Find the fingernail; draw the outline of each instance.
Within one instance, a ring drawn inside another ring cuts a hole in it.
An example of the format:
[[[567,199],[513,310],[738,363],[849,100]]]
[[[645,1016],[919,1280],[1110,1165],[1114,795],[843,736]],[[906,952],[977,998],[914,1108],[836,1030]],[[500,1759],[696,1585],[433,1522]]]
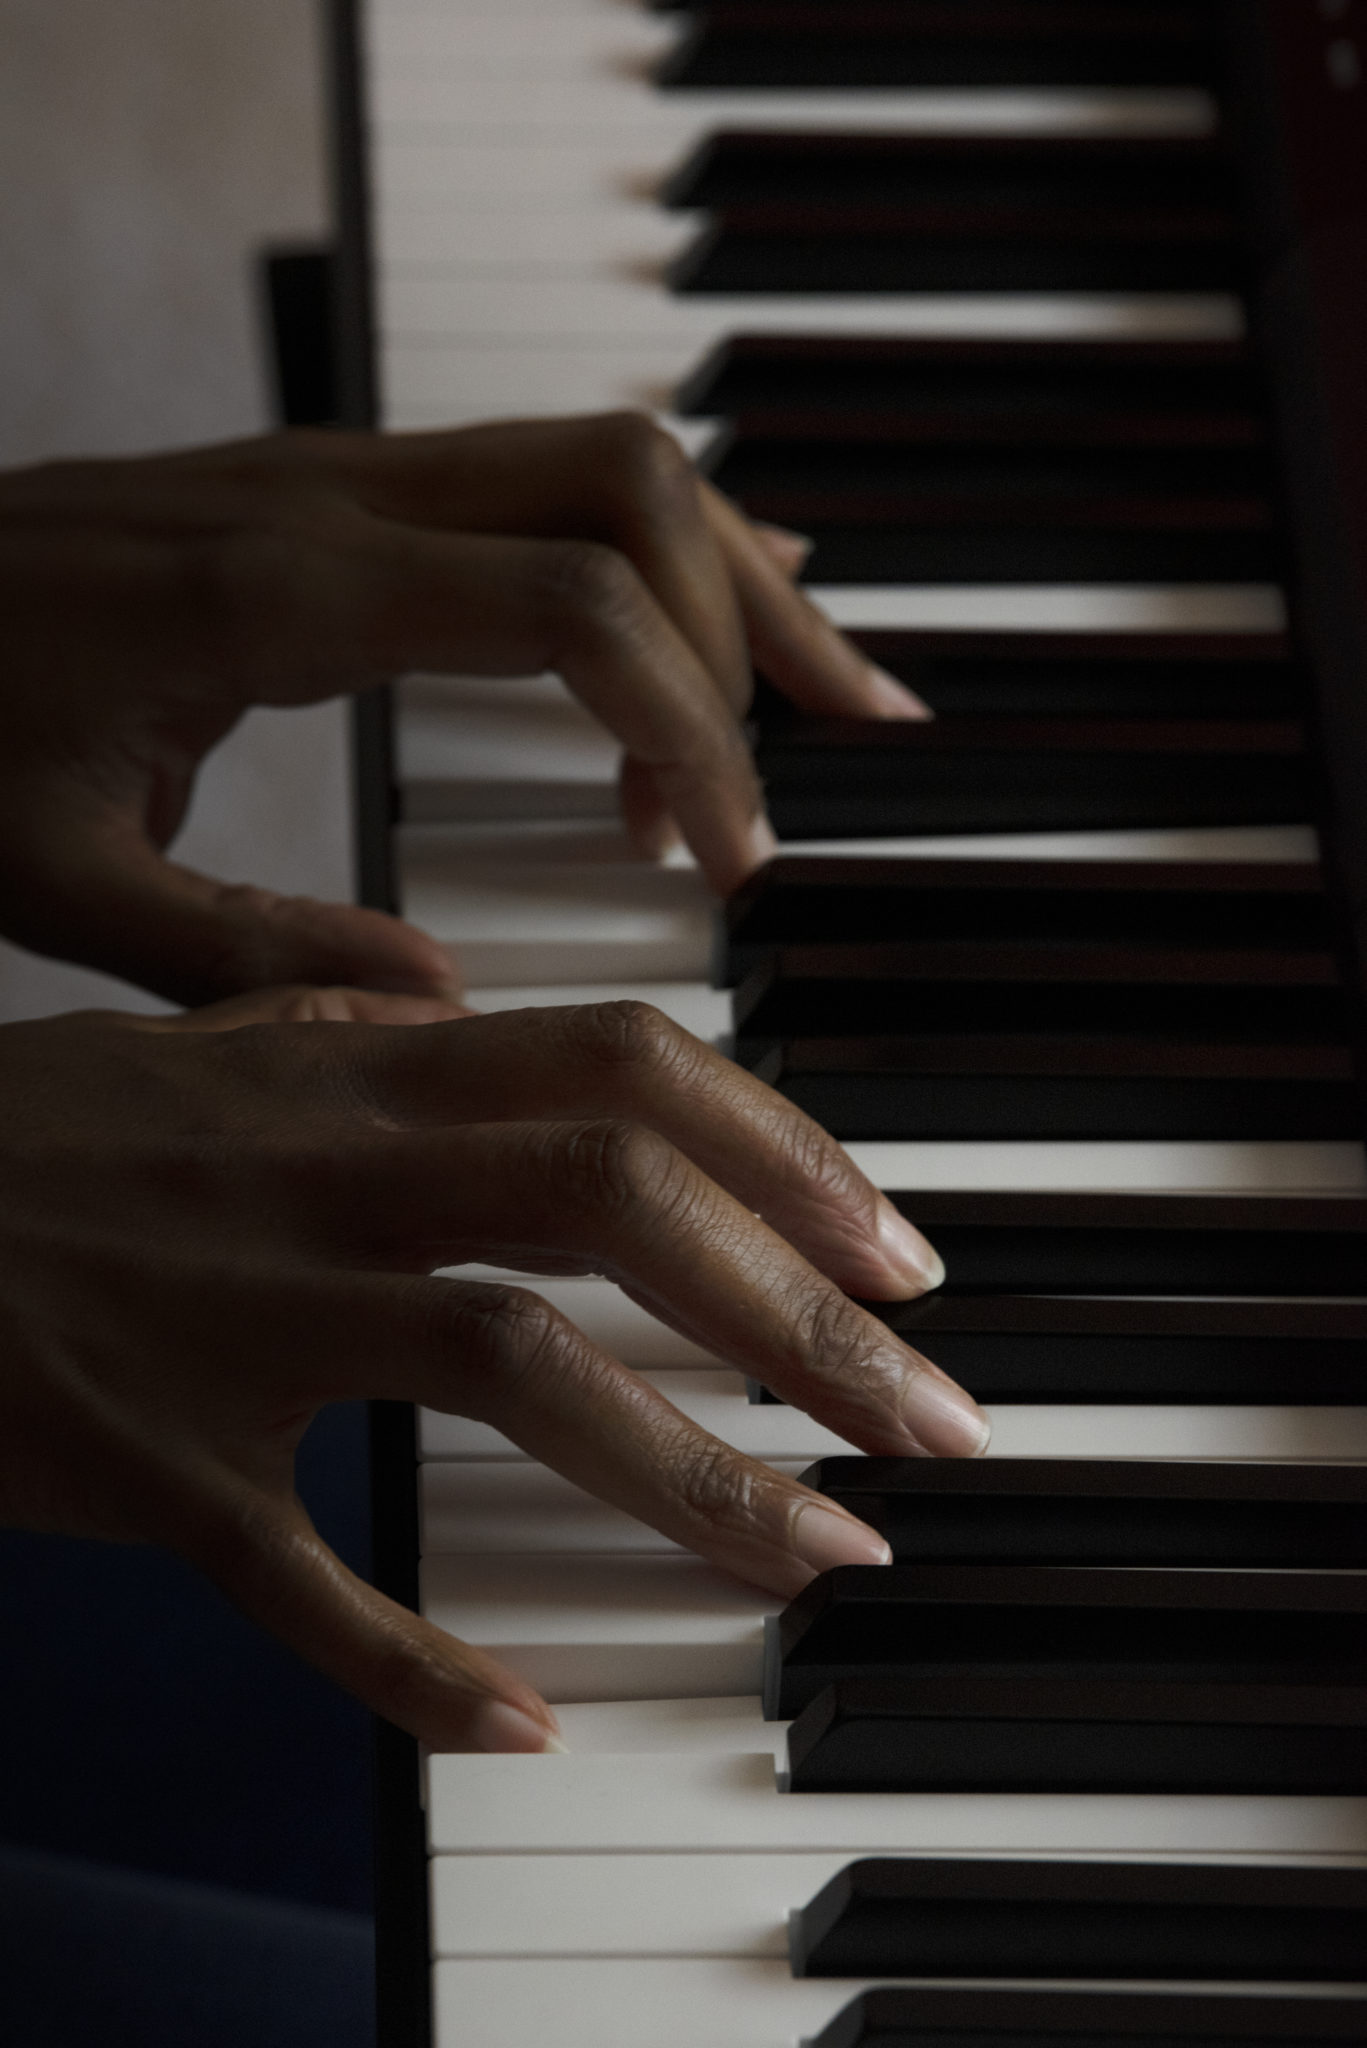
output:
[[[489,1699],[478,1710],[471,1731],[471,1741],[476,1750],[491,1753],[566,1753],[563,1743],[543,1722],[504,1701]]]
[[[816,1505],[801,1508],[794,1529],[794,1549],[799,1558],[818,1574],[843,1565],[878,1566],[892,1563],[892,1552],[888,1542],[867,1526],[844,1515]]]
[[[770,551],[790,573],[796,574],[804,567],[817,545],[814,538],[768,522],[755,522],[755,529]]]
[[[879,1197],[878,1238],[886,1262],[898,1280],[917,1295],[942,1286],[946,1276],[945,1264],[934,1248],[886,1197]]]
[[[938,1372],[918,1370],[908,1378],[902,1401],[902,1419],[925,1450],[938,1457],[975,1457],[986,1451],[991,1433],[990,1419],[966,1391]]]
[[[748,835],[748,849],[755,867],[762,866],[774,857],[778,850],[779,842],[767,818],[761,813],[751,824]]]
[[[890,718],[912,719],[924,721],[934,719],[936,713],[922,698],[881,667],[870,665],[868,672],[873,708]]]

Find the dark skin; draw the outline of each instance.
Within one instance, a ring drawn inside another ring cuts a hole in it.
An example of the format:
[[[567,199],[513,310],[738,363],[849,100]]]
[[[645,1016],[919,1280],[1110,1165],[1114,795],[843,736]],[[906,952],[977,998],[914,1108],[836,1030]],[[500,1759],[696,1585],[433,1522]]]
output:
[[[883,686],[790,587],[782,539],[759,537],[622,424],[569,422],[391,444],[317,437],[155,463],[80,466],[1,481],[0,911],[11,935],[186,997],[256,989],[170,1020],[88,1015],[0,1029],[0,1519],[13,1525],[169,1545],[205,1570],[241,1607],[385,1716],[438,1747],[538,1749],[555,1729],[550,1709],[508,1672],[357,1581],[315,1533],[293,1487],[294,1450],[313,1416],[330,1399],[407,1399],[494,1423],[538,1459],[725,1568],[785,1598],[833,1563],[878,1561],[886,1547],[863,1525],[708,1435],[527,1289],[431,1277],[472,1261],[524,1272],[609,1274],[648,1309],[874,1453],[966,1455],[982,1449],[986,1422],[967,1396],[848,1298],[906,1299],[939,1280],[936,1256],[829,1139],[789,1104],[644,1005],[474,1016],[455,1000],[448,958],[408,925],[342,906],[292,905],[186,874],[162,858],[203,756],[251,702],[309,702],[405,666],[514,672],[558,666],[632,750],[623,799],[643,844],[675,819],[718,884],[739,878],[759,847],[757,796],[736,725],[751,644],[805,702],[874,700]],[[583,467],[603,447],[628,451],[628,481]],[[369,989],[322,986],[338,967]]]
[[[621,784],[624,816],[642,851],[656,852],[678,829],[719,894],[733,889],[773,848],[739,721],[750,701],[752,655],[794,703],[817,712],[878,717],[927,716],[919,700],[869,664],[791,583],[801,543],[751,527],[641,415],[515,423],[416,437],[297,434],[152,460],[57,465],[0,478],[0,594],[5,682],[0,694],[0,930],[32,948],[99,966],[187,1004],[274,983],[344,983],[414,994],[451,993],[452,963],[421,933],[370,911],[280,898],[197,876],[163,857],[185,813],[198,765],[251,705],[300,705],[363,689],[406,670],[520,675],[555,669],[628,750]]]

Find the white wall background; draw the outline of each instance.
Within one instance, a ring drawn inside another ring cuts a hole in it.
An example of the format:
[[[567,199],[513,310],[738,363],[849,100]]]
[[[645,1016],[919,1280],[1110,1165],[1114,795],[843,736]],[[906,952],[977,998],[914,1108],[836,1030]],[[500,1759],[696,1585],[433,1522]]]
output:
[[[252,261],[262,244],[313,237],[327,231],[321,64],[314,0],[0,0],[0,468],[66,455],[144,452],[261,431],[268,425],[268,388]],[[178,857],[234,879],[333,898],[351,893],[345,716],[337,706],[302,712],[253,714],[213,759],[177,848]],[[0,943],[0,1021],[94,1004],[153,1010],[161,1005],[104,977],[41,960]]]

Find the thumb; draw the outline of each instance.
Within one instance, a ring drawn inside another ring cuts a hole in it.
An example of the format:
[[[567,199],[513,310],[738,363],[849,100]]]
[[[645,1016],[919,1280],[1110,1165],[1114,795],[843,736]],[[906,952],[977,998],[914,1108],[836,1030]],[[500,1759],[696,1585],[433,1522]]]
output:
[[[482,1652],[457,1640],[357,1578],[318,1536],[301,1504],[254,1492],[230,1504],[209,1535],[194,1545],[189,1554],[238,1608],[377,1713],[436,1750],[540,1752],[557,1742],[557,1723],[551,1710],[535,1691]]]
[[[83,850],[73,840],[59,870],[46,869],[30,912],[38,947],[110,971],[182,1004],[194,1005],[255,988],[290,983],[337,984],[407,995],[457,998],[458,973],[449,955],[431,937],[395,917],[360,907],[285,896],[255,886],[221,883],[168,860],[140,833],[118,834]]]

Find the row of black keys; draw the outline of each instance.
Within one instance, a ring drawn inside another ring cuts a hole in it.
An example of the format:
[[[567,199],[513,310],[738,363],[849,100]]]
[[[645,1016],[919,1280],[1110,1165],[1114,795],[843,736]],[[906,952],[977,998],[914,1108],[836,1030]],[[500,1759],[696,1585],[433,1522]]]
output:
[[[806,574],[819,583],[1275,580],[1284,561],[1265,409],[1248,356],[1240,344],[1005,344],[812,341],[739,335],[699,367],[675,400],[689,416],[726,418],[731,424],[701,459],[707,474],[753,516],[805,530],[817,543]]]
[[[809,2048],[1104,2048],[1182,2048],[1182,2043],[1245,2043],[1247,2048],[1286,2048],[1310,2042],[1360,2042],[1367,2038],[1367,2004],[1356,1998],[1259,1997],[1153,1992],[1058,1991],[994,1987],[953,1988],[902,1985],[873,1990],[853,2000]]]
[[[946,1287],[916,1302],[868,1304],[905,1340],[993,1404],[1234,1404],[1357,1405],[1367,1396],[1367,1201],[1359,1197],[1183,1196],[916,1191],[891,1198],[927,1232],[947,1262]],[[755,1400],[773,1398],[754,1386]]]
[[[1082,4],[1080,0],[1044,5],[1038,0],[954,0],[949,5],[901,0],[709,0],[697,7],[684,1],[693,17],[688,31],[658,73],[660,84],[673,89],[747,89],[773,87],[1120,85],[1140,86],[1205,85],[1218,81],[1224,67],[1218,7],[1193,0],[1180,4]]]
[[[842,1138],[1022,1138],[1359,1139],[1364,1126],[1362,1083],[1351,1048],[1364,1040],[1359,996],[1339,968],[1333,915],[1321,872],[1313,863],[1162,863],[783,858],[773,861],[729,904],[717,980],[734,988],[735,1057]],[[875,812],[879,781],[870,773],[864,793],[843,778],[840,751],[809,749],[810,772],[823,801]],[[1066,757],[1103,802],[1132,763],[1123,752]],[[1053,754],[1023,749],[1010,765],[1021,789],[1054,771]],[[901,746],[904,726],[883,750],[882,768],[954,758]],[[1179,792],[1197,755],[1149,756],[1150,768],[1170,767]],[[866,774],[880,754],[863,736],[851,752]],[[781,785],[769,784],[774,813],[782,821]]]
[[[885,1533],[895,1555],[892,1568],[828,1573],[794,1601],[770,1630],[766,1679],[769,1711],[795,1720],[788,1745],[794,1790],[1367,1792],[1367,1651],[1360,1619],[1367,1606],[1367,1467],[1186,1461],[1007,1460],[958,1466],[917,1460],[831,1458],[808,1470],[803,1481]]]

